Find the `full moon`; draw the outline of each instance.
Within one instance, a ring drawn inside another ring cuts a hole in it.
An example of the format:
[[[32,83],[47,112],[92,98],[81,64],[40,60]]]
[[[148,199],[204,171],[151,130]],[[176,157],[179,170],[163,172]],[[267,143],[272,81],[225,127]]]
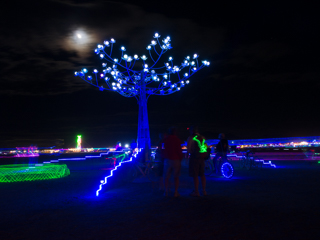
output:
[[[91,37],[89,33],[88,35],[88,32],[83,29],[79,29],[73,32],[73,38],[76,44],[80,44],[80,45],[89,43],[90,41],[90,37]]]
[[[95,44],[96,45],[98,41],[96,34],[92,33],[93,32],[88,29],[83,27],[81,28],[72,29],[68,35],[64,38],[63,47],[68,50],[77,52],[81,58],[83,57],[85,58],[93,54],[93,49]]]

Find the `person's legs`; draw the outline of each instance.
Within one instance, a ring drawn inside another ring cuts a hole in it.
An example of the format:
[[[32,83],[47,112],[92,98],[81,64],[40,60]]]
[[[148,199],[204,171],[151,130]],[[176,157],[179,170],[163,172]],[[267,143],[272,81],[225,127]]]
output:
[[[174,181],[175,189],[174,195],[175,197],[179,196],[178,190],[179,184],[179,177],[174,177]]]
[[[191,161],[192,160],[192,166],[191,164],[192,169],[193,170],[189,171],[190,176],[193,177],[194,185],[194,191],[189,195],[194,196],[199,196],[199,188],[198,190],[199,182],[198,176],[199,174],[199,161],[198,159],[190,159],[190,163]]]
[[[178,192],[179,183],[179,179],[181,171],[181,161],[179,160],[175,160],[173,161],[174,171],[174,181],[175,189],[174,196],[177,197],[181,195]]]
[[[165,159],[164,162],[164,169],[165,169],[164,173],[165,179],[164,183],[165,191],[164,195],[167,196],[168,196],[169,186],[169,181],[171,173],[172,168],[171,168],[170,164],[170,160],[169,159]]]
[[[201,181],[203,195],[207,195],[206,190],[206,184],[205,169],[205,161],[204,159],[200,159],[199,162],[199,169],[198,173],[200,177]]]
[[[220,151],[219,153],[218,151],[215,155],[215,157],[213,159],[213,165],[216,172],[217,174],[218,172],[218,170],[217,161],[221,155]]]
[[[199,194],[199,188],[198,190],[199,182],[198,176],[195,176],[193,177],[194,181],[194,190],[195,188],[194,192],[195,194]]]
[[[205,175],[204,175],[200,177],[202,186],[203,194],[204,195],[206,196],[207,195],[206,188],[206,179]]]
[[[164,160],[162,160],[164,159],[160,160],[159,167],[159,190],[164,190],[164,176],[163,178],[164,174]]]
[[[159,178],[159,190],[162,191],[164,190],[164,180],[163,176]]]
[[[165,186],[165,194],[164,192],[165,196],[168,196],[169,188],[168,190],[169,186],[169,177],[166,177],[165,180],[164,184]]]

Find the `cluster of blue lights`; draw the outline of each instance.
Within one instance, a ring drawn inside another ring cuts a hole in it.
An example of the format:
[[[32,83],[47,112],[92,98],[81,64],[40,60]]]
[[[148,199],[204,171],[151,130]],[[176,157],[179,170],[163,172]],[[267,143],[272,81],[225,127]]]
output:
[[[169,57],[167,62],[162,67],[156,66],[156,65],[163,54],[171,48],[171,39],[169,36],[160,41],[160,35],[156,32],[153,39],[146,49],[149,51],[151,65],[146,63],[147,57],[143,55],[139,57],[137,54],[129,55],[125,53],[128,50],[123,46],[120,47],[121,54],[121,58],[112,58],[113,43],[117,42],[113,39],[104,42],[104,44],[99,44],[95,50],[95,52],[101,59],[107,61],[102,64],[103,69],[100,74],[97,69],[93,69],[93,75],[87,75],[88,71],[85,67],[79,72],[75,72],[75,76],[78,76],[87,82],[99,88],[101,91],[108,90],[114,91],[126,97],[134,97],[139,95],[140,81],[143,81],[147,84],[154,83],[152,87],[148,86],[146,90],[147,94],[152,95],[167,95],[178,91],[187,84],[190,84],[188,78],[204,67],[210,65],[210,62],[205,60],[199,63],[198,54],[195,54],[191,57],[188,55],[180,65],[173,65],[173,57]],[[136,63],[135,62],[141,59],[142,70],[137,71],[133,69]],[[178,77],[178,81],[172,82],[171,75],[175,73]],[[162,68],[165,71],[161,73],[155,72]]]

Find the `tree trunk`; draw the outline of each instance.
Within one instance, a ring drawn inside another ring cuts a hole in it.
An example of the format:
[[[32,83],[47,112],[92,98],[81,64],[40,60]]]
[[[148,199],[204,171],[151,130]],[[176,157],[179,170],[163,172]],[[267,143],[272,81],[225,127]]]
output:
[[[139,148],[143,148],[149,151],[151,146],[149,129],[148,116],[147,105],[146,88],[146,84],[143,77],[143,79],[141,79],[140,88],[140,94],[138,102],[139,106],[138,121],[138,146]]]

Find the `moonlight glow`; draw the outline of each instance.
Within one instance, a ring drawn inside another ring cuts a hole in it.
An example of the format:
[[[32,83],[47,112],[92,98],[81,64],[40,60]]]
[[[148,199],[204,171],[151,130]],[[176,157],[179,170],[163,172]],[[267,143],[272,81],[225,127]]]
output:
[[[90,36],[84,31],[82,30],[78,30],[73,33],[73,39],[75,43],[76,41],[76,44],[85,44],[89,42],[89,40]]]
[[[78,28],[71,30],[69,34],[64,38],[63,47],[67,49],[69,51],[76,51],[79,57],[81,58],[85,58],[89,56],[97,41],[97,36],[94,32],[93,34],[89,29],[83,28]]]

